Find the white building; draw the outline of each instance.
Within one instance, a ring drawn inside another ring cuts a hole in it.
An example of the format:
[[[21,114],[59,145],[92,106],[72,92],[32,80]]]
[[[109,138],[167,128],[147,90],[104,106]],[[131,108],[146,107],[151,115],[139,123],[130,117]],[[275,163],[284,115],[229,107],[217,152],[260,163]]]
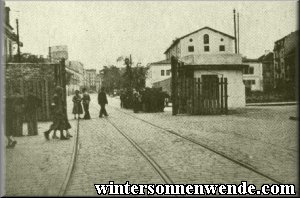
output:
[[[66,61],[66,68],[68,80],[69,81],[66,88],[67,90],[68,95],[74,94],[75,90],[81,90],[81,89],[84,85],[84,67],[82,63],[78,61]]]
[[[245,85],[246,89],[247,89],[250,91],[263,91],[263,69],[262,62],[261,62],[257,59],[251,59],[243,58],[242,62],[249,65],[249,67],[244,69],[243,72],[243,81]]]
[[[195,78],[216,77],[225,77],[228,81],[228,107],[230,108],[245,107],[245,86],[243,82],[243,69],[247,67],[247,65],[243,64],[241,55],[235,53],[234,46],[235,38],[232,36],[211,28],[209,27],[204,27],[174,40],[168,49],[164,52],[167,60],[170,60],[171,56],[174,56],[184,63],[185,67],[192,71],[191,76]],[[158,71],[164,68],[171,68],[167,65],[164,65],[164,67],[160,66],[160,68],[156,69]],[[152,73],[151,79],[157,79],[160,77],[156,76],[153,76],[154,73]],[[157,66],[151,65],[152,68]],[[157,75],[160,73],[156,72]]]
[[[149,69],[147,75],[146,83],[146,87],[152,87],[153,85],[153,83],[164,80],[171,77],[171,65],[170,60],[161,60],[163,61],[154,62],[149,64]]]

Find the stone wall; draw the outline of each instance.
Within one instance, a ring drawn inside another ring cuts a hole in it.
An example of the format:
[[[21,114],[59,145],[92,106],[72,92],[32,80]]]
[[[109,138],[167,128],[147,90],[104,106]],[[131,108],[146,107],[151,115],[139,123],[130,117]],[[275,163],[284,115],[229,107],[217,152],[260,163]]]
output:
[[[38,110],[38,119],[45,121],[51,119],[51,108],[50,110],[51,101],[54,89],[56,85],[58,71],[61,65],[59,64],[49,64],[27,63],[9,63],[5,65],[5,98],[20,96],[26,99],[27,96],[30,90],[41,100],[41,105]],[[25,118],[26,118],[25,113],[27,112],[23,112]]]

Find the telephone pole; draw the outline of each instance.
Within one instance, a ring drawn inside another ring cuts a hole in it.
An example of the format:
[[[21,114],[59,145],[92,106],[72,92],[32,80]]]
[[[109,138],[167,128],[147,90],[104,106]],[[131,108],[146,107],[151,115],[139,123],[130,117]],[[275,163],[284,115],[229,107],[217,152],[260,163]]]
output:
[[[17,33],[17,47],[18,45],[17,50],[18,62],[20,62],[21,57],[20,48],[19,33],[19,24],[18,19],[16,19]]]

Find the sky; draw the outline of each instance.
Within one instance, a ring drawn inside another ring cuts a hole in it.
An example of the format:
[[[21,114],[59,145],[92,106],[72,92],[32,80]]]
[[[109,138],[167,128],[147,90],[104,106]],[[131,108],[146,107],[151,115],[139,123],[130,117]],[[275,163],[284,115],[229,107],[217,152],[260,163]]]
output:
[[[298,10],[296,1],[176,1],[59,1],[6,1],[6,5],[11,8],[10,17],[11,25],[16,28],[15,19],[19,19],[20,40],[24,43],[21,52],[28,52],[34,54],[47,56],[49,46],[60,45],[68,45],[69,60],[76,60],[82,62],[85,68],[101,69],[105,65],[115,65],[120,66],[124,63],[116,62],[117,58],[121,56],[125,57],[131,54],[133,62],[144,65],[165,59],[164,51],[168,48],[174,39],[206,26],[234,36],[233,15],[233,9],[239,12],[240,24],[240,53],[249,58],[257,58],[265,53],[265,50],[273,50],[274,42],[297,29]]]

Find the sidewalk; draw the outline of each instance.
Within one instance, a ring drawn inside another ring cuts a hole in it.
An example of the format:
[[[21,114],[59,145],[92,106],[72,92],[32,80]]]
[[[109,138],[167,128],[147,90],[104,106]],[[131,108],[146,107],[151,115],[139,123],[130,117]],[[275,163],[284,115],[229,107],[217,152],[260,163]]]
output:
[[[70,132],[74,137],[69,140],[63,141],[50,139],[50,141],[46,141],[43,134],[50,126],[51,122],[38,122],[38,136],[27,136],[27,125],[23,124],[23,134],[26,136],[20,137],[16,137],[17,143],[15,149],[6,149],[4,144],[3,146],[5,150],[5,163],[4,167],[5,177],[5,196],[57,196],[65,179],[70,162],[74,144],[76,128],[76,120],[70,120],[70,124],[72,125]],[[72,103],[68,97],[68,111],[70,114]],[[72,118],[71,114],[68,118]]]
[[[294,101],[295,102],[274,102],[258,103],[246,103],[246,106],[277,106],[292,105],[298,105],[298,102]]]

